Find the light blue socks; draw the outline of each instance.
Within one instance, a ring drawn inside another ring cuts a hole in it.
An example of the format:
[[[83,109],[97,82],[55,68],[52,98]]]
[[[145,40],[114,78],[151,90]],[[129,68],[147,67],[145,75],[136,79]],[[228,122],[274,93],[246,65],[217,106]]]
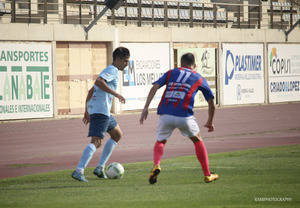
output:
[[[112,153],[112,152],[117,144],[116,140],[115,142],[111,137],[106,143],[103,149],[103,150],[100,160],[98,164],[98,166],[102,171],[104,168],[106,163],[110,157]]]
[[[83,174],[84,172],[84,170],[88,164],[96,150],[96,148],[94,144],[90,143],[91,144],[88,144],[84,150],[80,160],[77,167],[76,171],[79,172]]]
[[[76,171],[82,174],[84,174],[84,170],[90,161],[92,157],[96,150],[96,148],[94,144],[90,143],[91,144],[88,144],[84,150],[80,160],[77,167]],[[108,139],[103,149],[103,150],[98,166],[102,171],[104,168],[106,163],[110,157],[112,153],[112,152],[117,144],[117,142],[110,138],[111,139]]]

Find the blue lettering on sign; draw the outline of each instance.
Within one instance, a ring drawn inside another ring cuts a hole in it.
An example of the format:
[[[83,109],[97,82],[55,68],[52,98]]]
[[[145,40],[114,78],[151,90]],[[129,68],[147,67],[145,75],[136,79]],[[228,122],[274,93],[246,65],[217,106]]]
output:
[[[225,68],[225,85],[228,85],[230,80],[232,79],[235,72],[239,72],[240,73],[248,71],[261,71],[262,69],[261,65],[262,59],[260,55],[238,55],[234,56],[234,54],[229,50],[226,51]],[[231,67],[228,66],[233,66]]]
[[[136,84],[135,73],[136,75],[135,69],[135,65],[133,60],[130,60],[128,65],[123,71],[123,86],[135,86]]]
[[[227,70],[228,64],[228,57],[230,56],[232,62],[232,66],[234,66],[234,59],[233,54],[229,51],[231,50],[227,50],[226,55],[225,70],[225,85],[229,85],[228,84],[229,79],[232,79],[233,77],[234,72],[234,68],[231,69],[231,72],[229,76],[228,74],[228,68]]]
[[[282,92],[299,92],[300,90],[300,81],[278,81],[276,82],[271,82],[270,85],[270,91],[271,93]]]

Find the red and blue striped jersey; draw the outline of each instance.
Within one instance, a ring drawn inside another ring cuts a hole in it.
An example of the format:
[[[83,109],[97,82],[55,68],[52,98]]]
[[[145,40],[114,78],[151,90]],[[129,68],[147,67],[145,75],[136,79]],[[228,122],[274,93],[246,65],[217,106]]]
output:
[[[166,114],[183,117],[187,117],[193,115],[194,98],[199,89],[202,93],[207,101],[214,98],[214,96],[205,78],[198,73],[190,69],[186,68],[176,68],[167,72],[161,77],[156,81],[152,84],[159,84],[162,88],[162,86],[166,85],[166,88],[159,104],[157,111],[158,114]]]

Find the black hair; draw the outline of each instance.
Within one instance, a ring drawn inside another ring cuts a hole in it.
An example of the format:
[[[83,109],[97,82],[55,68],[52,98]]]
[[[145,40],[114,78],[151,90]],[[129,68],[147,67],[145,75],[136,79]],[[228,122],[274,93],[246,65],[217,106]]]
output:
[[[191,53],[184,53],[186,54],[182,55],[181,60],[181,64],[184,65],[191,66],[195,64],[195,59],[193,54]]]
[[[117,56],[118,57],[122,59],[125,58],[130,57],[130,53],[128,49],[124,47],[120,47],[116,48],[113,52],[113,60],[116,60]]]

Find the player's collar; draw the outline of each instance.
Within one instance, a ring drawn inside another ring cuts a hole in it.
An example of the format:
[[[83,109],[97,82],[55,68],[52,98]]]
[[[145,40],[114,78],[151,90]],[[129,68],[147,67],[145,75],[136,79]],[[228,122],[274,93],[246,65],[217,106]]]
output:
[[[181,67],[177,69],[183,70],[184,69],[188,69],[192,71],[195,71],[191,68],[187,67]]]

